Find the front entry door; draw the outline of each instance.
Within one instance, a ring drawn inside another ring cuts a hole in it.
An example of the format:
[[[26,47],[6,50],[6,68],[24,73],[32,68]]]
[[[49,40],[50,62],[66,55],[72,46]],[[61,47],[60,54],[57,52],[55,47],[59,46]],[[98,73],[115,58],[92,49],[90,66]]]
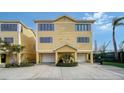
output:
[[[6,54],[2,54],[1,57],[1,63],[5,63],[6,61]]]

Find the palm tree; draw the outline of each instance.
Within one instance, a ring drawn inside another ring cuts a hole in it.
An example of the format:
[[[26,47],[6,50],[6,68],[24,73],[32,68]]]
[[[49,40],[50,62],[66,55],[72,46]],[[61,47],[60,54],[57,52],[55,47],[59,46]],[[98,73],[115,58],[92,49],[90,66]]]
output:
[[[1,40],[0,41],[0,50],[6,54],[7,56],[6,60],[7,58],[6,63],[10,63],[10,58],[13,57],[13,54],[17,54],[21,52],[22,50],[23,52],[24,46],[18,45],[7,43]]]
[[[118,60],[118,56],[117,47],[115,36],[115,29],[117,26],[121,26],[124,25],[124,23],[122,22],[121,22],[124,18],[124,17],[120,17],[118,18],[114,18],[112,22],[113,29],[112,27],[113,31],[112,36],[114,49],[115,57],[116,60]]]

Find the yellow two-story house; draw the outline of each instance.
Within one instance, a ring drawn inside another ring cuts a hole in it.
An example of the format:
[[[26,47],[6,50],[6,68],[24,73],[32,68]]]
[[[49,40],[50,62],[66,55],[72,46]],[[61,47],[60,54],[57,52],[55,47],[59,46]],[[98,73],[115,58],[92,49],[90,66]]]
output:
[[[36,58],[36,56],[35,45],[36,47],[35,40],[36,42],[35,38],[36,36],[34,32],[32,32],[34,31],[30,29],[19,21],[17,20],[0,20],[0,39],[1,39],[6,42],[9,43],[19,45],[21,45],[25,47],[23,51],[22,52],[18,54],[14,54],[14,55],[16,58],[16,60],[15,61],[19,63],[21,63],[24,59],[25,61],[25,59],[30,61],[30,62],[34,61],[35,63]],[[5,63],[7,59],[7,57],[6,53],[5,53],[2,51],[0,51],[0,63]],[[11,61],[14,58],[10,58]]]
[[[51,62],[55,62],[55,64],[56,64],[61,56],[67,54],[73,55],[76,62],[83,63],[87,62],[92,63],[93,63],[93,59],[92,42],[92,25],[94,22],[94,20],[76,20],[67,16],[62,16],[54,20],[37,20],[33,21],[36,23],[36,63],[42,63]]]

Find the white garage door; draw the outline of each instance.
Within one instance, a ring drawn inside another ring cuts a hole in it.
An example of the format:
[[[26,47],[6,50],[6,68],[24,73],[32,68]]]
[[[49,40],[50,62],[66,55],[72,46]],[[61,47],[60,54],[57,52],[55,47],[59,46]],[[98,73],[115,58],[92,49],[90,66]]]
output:
[[[85,54],[79,53],[81,54],[77,54],[77,61],[80,63],[85,63],[86,61],[86,54]]]
[[[45,53],[47,54],[43,54],[41,58],[41,62],[46,63],[51,62],[55,62],[55,54],[49,53]]]

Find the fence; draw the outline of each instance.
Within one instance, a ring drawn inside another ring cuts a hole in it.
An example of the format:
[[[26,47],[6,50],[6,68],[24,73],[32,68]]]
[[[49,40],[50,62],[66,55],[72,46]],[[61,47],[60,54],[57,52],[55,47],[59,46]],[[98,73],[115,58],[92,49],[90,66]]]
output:
[[[103,61],[110,62],[114,62],[118,61],[119,62],[123,62],[124,64],[124,52],[118,52],[118,60],[115,59],[114,52],[108,52],[104,54],[105,55],[101,57],[105,60]],[[99,60],[99,56],[102,54],[98,53],[96,54],[94,54],[94,62],[98,62]]]

